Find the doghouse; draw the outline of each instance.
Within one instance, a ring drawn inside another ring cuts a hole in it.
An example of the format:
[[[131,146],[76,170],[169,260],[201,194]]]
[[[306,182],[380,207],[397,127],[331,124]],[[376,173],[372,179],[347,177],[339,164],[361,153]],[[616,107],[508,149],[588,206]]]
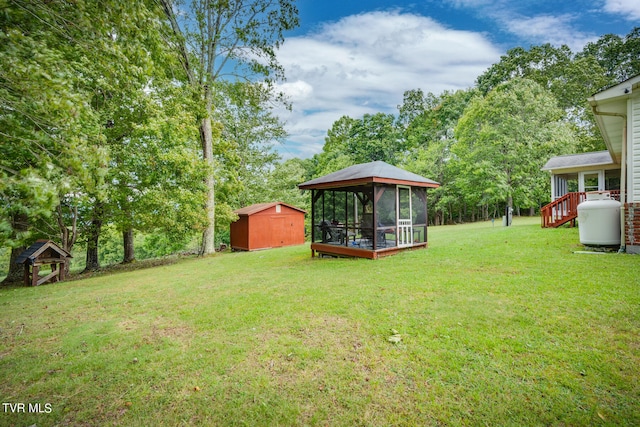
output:
[[[241,250],[248,251],[303,244],[305,240],[304,221],[306,211],[291,205],[278,202],[256,204],[234,211],[240,218],[230,226],[230,242],[232,250]]]

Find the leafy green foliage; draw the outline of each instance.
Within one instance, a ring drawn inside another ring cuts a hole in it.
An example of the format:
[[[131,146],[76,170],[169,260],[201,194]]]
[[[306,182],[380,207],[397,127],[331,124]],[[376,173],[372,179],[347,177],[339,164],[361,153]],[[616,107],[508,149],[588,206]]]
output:
[[[636,27],[625,37],[611,34],[603,35],[598,41],[587,44],[582,51],[574,54],[566,45],[556,47],[549,44],[533,46],[528,50],[518,47],[509,50],[498,63],[491,66],[487,71],[477,78],[478,87],[485,95],[498,85],[517,77],[522,77],[535,81],[550,91],[556,97],[559,106],[566,112],[566,120],[573,124],[574,128],[582,142],[577,149],[581,151],[595,151],[604,149],[604,143],[595,123],[592,112],[586,100],[591,95],[606,87],[625,80],[640,73],[640,27]]]
[[[455,161],[459,162],[463,176],[464,195],[480,195],[480,203],[493,203],[497,201],[507,201],[508,206],[534,206],[538,204],[546,176],[540,169],[549,158],[557,154],[571,152],[575,149],[575,139],[570,128],[562,120],[562,110],[558,108],[552,95],[537,83],[526,79],[514,79],[498,86],[484,98],[473,100],[456,126],[456,141],[451,150],[456,156]]]
[[[451,162],[451,146],[455,143],[454,129],[470,100],[479,95],[475,89],[452,92],[446,92],[438,96],[430,93],[425,95],[421,90],[408,91],[405,95],[405,103],[399,107],[400,113],[400,119],[410,113],[411,120],[403,124],[404,130],[404,136],[410,149],[402,164],[406,169],[441,183],[441,187],[429,191],[429,202],[432,207],[429,213],[431,222],[437,224],[453,221],[453,211],[461,207],[461,203],[464,199],[459,183],[459,172],[456,164]]]
[[[612,83],[618,83],[640,74],[640,27],[634,27],[624,38],[614,34],[607,34],[602,36],[595,42],[588,43],[578,57],[592,57],[598,62],[606,77]]]
[[[156,85],[151,93],[138,92],[139,109],[132,108],[128,111],[138,112],[138,119],[123,120],[134,125],[122,140],[116,140],[112,148],[112,163],[110,169],[108,195],[112,210],[111,219],[122,231],[131,228],[146,232],[162,229],[165,234],[183,235],[203,230],[207,222],[202,207],[204,203],[206,166],[199,157],[199,147],[195,117],[179,102],[184,91],[170,86],[163,88]]]
[[[52,3],[11,1],[4,7],[0,20],[0,126],[4,142],[0,147],[0,173],[2,177],[0,220],[3,231],[0,236],[0,242],[12,245],[24,244],[33,238],[34,224],[50,221],[62,195],[88,186],[93,176],[101,177],[106,153],[94,144],[102,140],[99,118],[90,106],[91,94],[86,91],[83,81],[87,75],[78,72],[92,49],[87,43],[79,42],[83,37],[92,38],[92,33],[89,17],[80,6],[59,2]],[[93,27],[100,27],[100,18],[94,14]]]
[[[346,149],[356,163],[363,163],[380,160],[392,164],[397,163],[397,158],[403,154],[404,150],[404,142],[401,138],[395,125],[395,117],[390,114],[377,113],[373,115],[365,114],[361,120],[357,120],[352,127],[350,138],[347,141]]]
[[[217,164],[216,173],[218,190],[217,195],[218,204],[226,204],[230,210],[256,203],[268,201],[266,178],[279,157],[273,145],[282,141],[286,135],[281,120],[272,113],[273,103],[268,88],[261,84],[218,82],[215,117],[221,126],[221,134],[216,149]],[[235,216],[218,217],[216,229],[228,229],[230,219],[235,219]]]
[[[203,159],[208,164],[206,181],[207,195],[205,207],[207,214],[207,226],[204,231],[201,253],[208,254],[215,251],[216,211],[229,212],[230,206],[216,207],[216,183],[221,177],[215,175],[217,153],[235,142],[220,139],[221,133],[214,133],[212,129],[224,125],[219,121],[215,127],[211,121],[224,119],[224,115],[230,111],[219,99],[220,82],[225,76],[245,82],[257,77],[262,79],[266,93],[276,100],[282,100],[281,94],[273,94],[273,82],[284,76],[282,67],[277,60],[275,50],[284,40],[284,32],[295,28],[298,24],[298,11],[293,0],[281,0],[274,2],[267,0],[252,0],[248,2],[237,0],[190,1],[177,17],[178,8],[184,3],[170,0],[161,0],[161,4],[172,29],[171,44],[181,61],[185,73],[182,82],[190,87],[202,115],[198,117]],[[221,178],[234,185],[235,176]],[[222,224],[226,225],[231,216],[225,215]],[[220,108],[223,113],[216,118],[216,108]],[[253,92],[236,90],[236,94]],[[255,100],[249,95],[249,102]]]
[[[396,164],[404,154],[405,144],[397,126],[395,116],[390,114],[379,113],[375,114],[366,114],[360,119],[354,119],[345,115],[336,121],[328,132],[322,152],[314,158],[317,164],[315,176],[324,175],[354,164],[380,160],[392,164]]]
[[[311,161],[294,158],[277,164],[269,174],[267,178],[264,194],[266,198],[265,201],[281,201],[305,210],[309,213],[306,217],[306,229],[311,230],[311,196],[310,192],[301,192],[296,185],[311,179]]]

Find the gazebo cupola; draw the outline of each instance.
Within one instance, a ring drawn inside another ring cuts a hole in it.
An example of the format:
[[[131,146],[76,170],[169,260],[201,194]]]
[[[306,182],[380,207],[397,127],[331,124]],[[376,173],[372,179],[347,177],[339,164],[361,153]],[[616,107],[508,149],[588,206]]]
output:
[[[349,256],[371,258],[393,254],[404,249],[427,247],[427,189],[440,186],[437,182],[380,161],[355,165],[298,185],[301,190],[312,190],[312,256],[317,253],[339,256]]]

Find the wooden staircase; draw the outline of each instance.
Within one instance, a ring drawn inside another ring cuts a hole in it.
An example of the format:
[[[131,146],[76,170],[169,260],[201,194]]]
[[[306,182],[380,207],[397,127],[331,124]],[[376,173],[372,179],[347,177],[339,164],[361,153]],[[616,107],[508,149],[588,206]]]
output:
[[[571,192],[541,208],[541,224],[543,228],[556,228],[571,221],[571,227],[575,226],[575,221],[578,215],[577,208],[580,203],[586,200],[586,192]],[[607,190],[613,199],[619,199],[619,190]]]

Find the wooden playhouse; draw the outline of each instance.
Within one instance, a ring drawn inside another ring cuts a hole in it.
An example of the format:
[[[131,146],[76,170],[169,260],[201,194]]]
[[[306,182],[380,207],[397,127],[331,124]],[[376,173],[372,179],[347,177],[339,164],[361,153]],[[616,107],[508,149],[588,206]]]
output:
[[[38,240],[19,255],[15,262],[24,265],[24,282],[26,286],[37,286],[50,281],[53,282],[63,281],[65,279],[66,271],[72,255],[50,240]],[[51,272],[47,275],[41,278],[39,275],[40,269],[46,266],[50,266]]]

